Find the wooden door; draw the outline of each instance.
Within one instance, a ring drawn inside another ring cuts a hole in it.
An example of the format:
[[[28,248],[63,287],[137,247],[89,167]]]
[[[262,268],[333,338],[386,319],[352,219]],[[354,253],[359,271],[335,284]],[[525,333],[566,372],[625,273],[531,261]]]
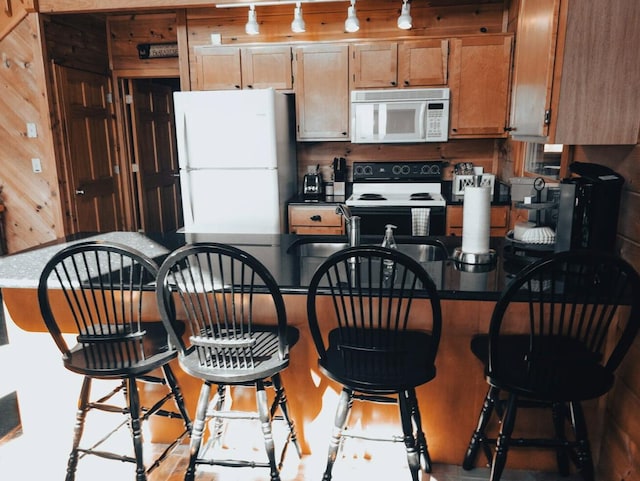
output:
[[[110,82],[108,77],[97,74],[54,65],[63,136],[63,175],[65,184],[63,191],[68,201],[66,230],[66,234],[81,232],[105,232],[123,229],[123,225],[117,173],[118,169],[116,154],[113,110],[110,101]]]
[[[296,95],[297,131],[297,140],[349,140],[349,90],[348,67],[348,45],[319,44],[301,47],[294,47]]]
[[[509,97],[509,91],[512,39],[510,35],[497,35],[459,38],[451,40],[451,70],[449,83],[451,90],[451,107],[450,136],[471,137],[506,137],[506,133]]]
[[[182,226],[183,222],[173,105],[173,90],[171,86],[162,84],[149,79],[130,80],[130,92],[132,93],[131,118],[134,160],[137,167],[135,176],[140,218],[140,228],[145,232],[171,232]]]

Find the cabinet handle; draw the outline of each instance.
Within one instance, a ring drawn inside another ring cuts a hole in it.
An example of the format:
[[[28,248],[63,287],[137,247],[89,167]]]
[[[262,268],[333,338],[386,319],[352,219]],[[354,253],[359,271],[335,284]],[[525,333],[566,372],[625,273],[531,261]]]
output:
[[[405,86],[409,86],[410,85],[410,81],[409,80],[405,80],[404,83]]]
[[[396,86],[397,84],[397,82],[395,81],[391,81],[390,84],[392,86]]]
[[[247,85],[248,90],[249,89],[253,89],[253,85]]]
[[[235,85],[233,86],[237,89],[240,89],[241,88],[240,85]]]
[[[504,130],[506,132],[516,131],[518,129],[515,127],[505,127]]]
[[[322,220],[321,216],[316,214],[317,215],[312,215],[310,218],[310,220],[316,222],[320,222]]]

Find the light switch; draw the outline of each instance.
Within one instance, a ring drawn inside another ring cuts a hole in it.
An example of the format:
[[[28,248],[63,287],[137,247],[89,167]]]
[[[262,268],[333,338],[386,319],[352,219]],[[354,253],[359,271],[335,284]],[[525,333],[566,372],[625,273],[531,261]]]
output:
[[[39,158],[32,158],[31,161],[32,165],[32,169],[34,173],[40,173],[42,172],[41,161]]]
[[[27,122],[26,126],[27,128],[27,137],[30,138],[37,138],[37,131],[36,124],[31,122]]]

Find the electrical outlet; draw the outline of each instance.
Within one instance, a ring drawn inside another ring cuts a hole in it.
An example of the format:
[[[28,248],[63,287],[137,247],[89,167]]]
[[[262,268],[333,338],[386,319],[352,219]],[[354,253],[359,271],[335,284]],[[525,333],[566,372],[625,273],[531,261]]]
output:
[[[27,137],[30,138],[37,138],[37,129],[36,124],[31,122],[27,122],[26,124],[27,132]]]
[[[41,160],[38,158],[32,158],[31,161],[32,165],[32,169],[34,173],[41,173],[42,171]]]

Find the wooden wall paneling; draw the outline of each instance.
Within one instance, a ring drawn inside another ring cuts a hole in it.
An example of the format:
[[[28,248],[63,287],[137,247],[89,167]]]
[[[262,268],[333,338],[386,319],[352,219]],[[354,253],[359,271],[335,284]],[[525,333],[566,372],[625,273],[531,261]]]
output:
[[[0,155],[2,194],[6,208],[5,219],[8,252],[12,253],[62,236],[64,231],[52,134],[47,76],[45,65],[39,14],[29,14],[0,43],[2,55],[0,66],[0,87],[4,94],[0,98],[0,111],[3,117],[1,127],[3,143]],[[35,123],[38,137],[27,138],[26,122]],[[33,173],[31,158],[39,158],[42,166],[42,173]]]
[[[177,17],[175,13],[154,13],[141,15],[126,15],[110,16],[107,21],[109,36],[111,69],[115,71],[144,71],[144,76],[179,76],[179,61],[178,57],[167,58],[139,59],[137,45],[145,43],[168,43],[177,42]]]
[[[181,91],[191,90],[191,79],[189,66],[190,62],[187,23],[185,10],[180,10],[176,12],[176,30],[179,53],[179,66]]]
[[[478,166],[483,166],[486,172],[497,173],[497,154],[504,142],[503,140],[487,139],[467,139],[463,140],[454,140],[444,143],[402,144],[354,144],[347,142],[303,142],[297,144],[298,174],[300,180],[306,172],[308,166],[320,165],[321,172],[325,181],[331,181],[331,164],[334,157],[346,157],[349,173],[354,161],[433,160],[442,160],[448,162],[444,172],[444,180],[451,180],[454,164],[463,161],[471,161]]]
[[[105,75],[109,71],[106,23],[105,18],[95,15],[43,15],[43,23],[47,54],[49,59],[59,65],[81,70],[89,71]]]

